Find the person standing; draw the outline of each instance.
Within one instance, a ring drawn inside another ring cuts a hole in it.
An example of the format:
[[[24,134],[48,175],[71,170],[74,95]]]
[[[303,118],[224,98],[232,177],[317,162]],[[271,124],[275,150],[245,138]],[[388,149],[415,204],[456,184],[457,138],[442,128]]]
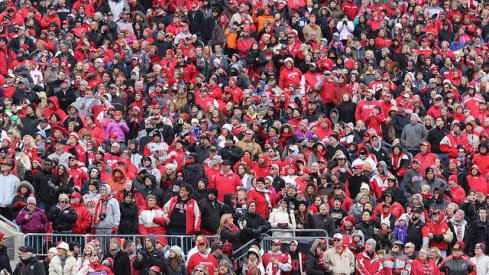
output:
[[[381,260],[375,251],[377,245],[375,239],[368,239],[365,243],[365,250],[357,255],[356,266],[357,274],[365,275],[368,274],[382,274],[383,265]]]
[[[4,233],[0,232],[0,271],[4,270],[10,273],[12,273],[11,264],[10,266],[10,261],[9,257],[7,253],[7,239]]]
[[[179,195],[172,198],[164,205],[164,211],[167,215],[169,220],[169,224],[167,232],[167,235],[192,235],[200,231],[201,219],[201,214],[197,202],[189,196],[191,192],[192,188],[189,184],[183,184],[179,191]]]
[[[2,188],[0,188],[0,215],[2,215],[6,218],[10,220],[14,218],[10,209],[10,206],[17,189],[17,187],[20,183],[20,179],[11,172],[14,166],[14,160],[4,160],[0,165],[0,181],[2,184]]]
[[[337,233],[333,235],[334,246],[325,252],[323,256],[323,259],[327,269],[332,275],[348,274],[352,274],[355,270],[355,257],[349,248],[343,246],[343,235]]]
[[[114,262],[112,270],[113,270],[114,274],[121,275],[130,275],[131,268],[130,267],[130,260],[128,255],[122,248],[122,240],[118,237],[110,239],[109,253],[104,256],[104,260],[108,258],[113,258]]]
[[[415,244],[415,248],[418,249],[422,247],[428,247],[429,240],[429,229],[427,225],[419,219],[422,213],[420,208],[415,208],[412,213],[410,217],[410,222],[407,231],[406,242],[411,242]]]
[[[452,255],[448,256],[444,260],[439,266],[440,271],[446,274],[472,274],[473,271],[476,271],[476,266],[468,257],[463,255],[463,250],[465,246],[464,242],[459,241],[452,247]],[[431,274],[435,275],[434,273]]]
[[[18,255],[20,260],[17,264],[15,269],[12,274],[15,275],[25,274],[34,275],[46,275],[46,273],[43,264],[39,261],[35,255],[35,251],[34,248],[27,246],[22,246],[18,248],[19,252]],[[30,272],[25,272],[27,270]]]
[[[475,256],[469,259],[476,265],[476,275],[484,275],[489,274],[489,256],[488,256],[484,254],[486,247],[485,243],[476,243],[474,250]]]

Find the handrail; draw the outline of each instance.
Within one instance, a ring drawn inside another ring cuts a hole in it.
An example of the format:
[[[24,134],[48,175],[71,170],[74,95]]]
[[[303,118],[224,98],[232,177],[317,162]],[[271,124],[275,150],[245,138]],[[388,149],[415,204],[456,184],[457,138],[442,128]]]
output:
[[[324,236],[314,236],[317,237],[329,237],[329,235],[327,231],[323,229],[269,229],[265,234],[269,236],[274,237],[267,233],[269,233],[269,232],[273,234],[274,233],[293,233],[293,236],[291,237],[296,237],[296,233],[316,233],[314,232],[324,233]]]
[[[10,220],[6,218],[2,215],[0,215],[0,220],[4,221],[6,223],[17,230],[19,232],[21,231],[19,226],[18,225],[14,223]]]

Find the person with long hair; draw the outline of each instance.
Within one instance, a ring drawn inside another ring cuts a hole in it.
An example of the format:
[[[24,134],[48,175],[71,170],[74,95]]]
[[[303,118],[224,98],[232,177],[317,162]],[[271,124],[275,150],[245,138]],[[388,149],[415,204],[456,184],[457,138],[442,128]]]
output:
[[[186,269],[185,262],[182,250],[179,246],[174,246],[170,247],[169,253],[164,266],[164,274],[171,275],[186,275],[188,274]]]
[[[94,255],[95,251],[95,247],[90,243],[87,243],[84,248],[83,251],[82,255],[79,256],[77,260],[77,270],[79,270],[84,266],[90,264],[90,258]]]
[[[50,263],[49,270],[49,275],[76,275],[78,271],[77,265],[77,261],[72,255],[69,249],[69,245],[65,242],[59,242],[56,247],[58,251],[57,255],[52,258]]]
[[[246,221],[239,221],[240,228],[234,223],[234,219],[232,214],[228,213],[221,216],[219,229],[217,230],[217,234],[221,236],[221,240],[224,242],[228,242],[232,244],[234,250],[241,246],[240,236],[241,236],[242,229],[245,225],[242,224]]]

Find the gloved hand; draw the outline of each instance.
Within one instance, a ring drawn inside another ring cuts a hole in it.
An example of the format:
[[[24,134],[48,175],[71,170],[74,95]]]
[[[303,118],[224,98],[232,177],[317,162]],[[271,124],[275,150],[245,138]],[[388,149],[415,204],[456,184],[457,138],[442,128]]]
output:
[[[444,192],[444,194],[450,198],[451,198],[454,196],[450,193],[452,192],[448,189],[445,189]]]
[[[434,234],[433,239],[437,242],[442,242],[444,239],[443,235],[438,234]]]
[[[90,234],[95,234],[95,227],[91,227],[90,232]]]
[[[118,228],[117,227],[113,227],[111,233],[112,234],[116,234],[118,230]]]

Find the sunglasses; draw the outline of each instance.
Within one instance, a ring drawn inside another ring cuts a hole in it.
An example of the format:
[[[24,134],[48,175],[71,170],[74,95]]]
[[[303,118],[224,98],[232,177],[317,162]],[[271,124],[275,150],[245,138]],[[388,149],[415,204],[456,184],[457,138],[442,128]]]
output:
[[[278,244],[274,244],[276,243],[272,244],[272,246],[278,246]]]
[[[68,203],[70,201],[60,201],[60,203]]]
[[[340,240],[342,239],[337,239],[337,238],[333,240],[336,242],[342,241]]]
[[[200,270],[196,270],[196,272],[203,272],[205,271],[198,269]]]

